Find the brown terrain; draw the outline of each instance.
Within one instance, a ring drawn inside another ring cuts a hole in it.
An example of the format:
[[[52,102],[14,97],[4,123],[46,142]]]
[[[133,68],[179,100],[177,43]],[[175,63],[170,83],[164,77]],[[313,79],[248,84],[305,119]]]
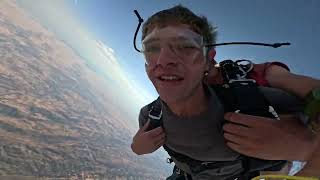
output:
[[[33,19],[22,9],[17,6],[14,1],[6,0],[0,0],[0,7],[0,176],[62,177],[98,177],[106,179],[162,179],[165,175],[163,164],[158,156],[138,157],[131,152],[130,145],[133,130],[128,121],[129,117],[118,101],[117,85],[108,84],[92,70],[88,66],[84,60],[79,56],[67,45]]]

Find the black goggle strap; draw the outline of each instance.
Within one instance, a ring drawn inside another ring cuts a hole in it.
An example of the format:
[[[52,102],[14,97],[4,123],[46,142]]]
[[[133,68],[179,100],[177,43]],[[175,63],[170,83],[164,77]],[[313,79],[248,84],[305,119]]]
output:
[[[265,43],[247,42],[230,42],[226,43],[210,44],[205,45],[205,47],[213,47],[227,45],[253,45],[264,46],[276,48],[286,45],[290,45],[290,43],[279,43],[269,44]],[[140,52],[142,51],[138,49],[136,45],[136,38],[139,31],[141,25],[144,21],[141,17],[137,10],[134,10],[134,12],[137,17],[139,22],[135,32],[134,37],[133,44],[136,51]]]
[[[144,20],[142,19],[137,10],[134,10],[134,12],[138,18],[139,22],[139,23],[135,32],[134,37],[133,44],[136,51],[141,52],[137,47],[136,44],[136,38],[139,31],[140,27]]]

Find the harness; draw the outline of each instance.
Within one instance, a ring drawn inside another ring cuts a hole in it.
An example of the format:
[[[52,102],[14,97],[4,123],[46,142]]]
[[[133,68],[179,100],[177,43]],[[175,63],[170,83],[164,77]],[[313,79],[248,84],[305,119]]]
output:
[[[221,85],[209,85],[213,88],[224,107],[225,112],[239,112],[251,115],[267,117],[276,119],[280,119],[274,108],[267,100],[261,92],[259,91],[258,86],[255,80],[247,78],[247,73],[253,69],[253,65],[251,61],[247,60],[240,60],[236,61],[226,60],[219,63],[221,73],[222,73],[224,83]],[[207,169],[215,169],[221,167],[239,164],[243,167],[243,172],[231,179],[250,179],[256,176],[260,175],[260,171],[278,171],[285,165],[286,161],[282,161],[264,160],[242,155],[234,161],[200,161],[192,158],[180,153],[176,152],[165,145],[163,145],[164,148],[172,158],[167,159],[170,164],[174,159],[182,163],[186,163],[192,169],[192,173],[198,173]],[[162,126],[162,110],[160,96],[158,98],[147,106],[148,107],[150,123],[149,130],[157,127]],[[182,172],[182,170],[176,167],[173,173]],[[185,176],[191,178],[190,174],[183,172]],[[245,61],[249,63],[245,65],[240,64]],[[226,120],[225,119],[223,123],[232,123]]]

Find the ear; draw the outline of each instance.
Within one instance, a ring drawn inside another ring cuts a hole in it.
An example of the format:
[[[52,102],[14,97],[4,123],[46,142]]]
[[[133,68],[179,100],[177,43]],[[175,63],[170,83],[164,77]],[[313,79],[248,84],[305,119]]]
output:
[[[212,46],[209,50],[208,48],[207,55],[207,60],[212,61],[210,60],[214,60],[216,53],[216,51]]]
[[[207,52],[206,56],[207,60],[206,63],[207,61],[206,65],[207,63],[207,67],[206,71],[210,71],[211,67],[212,66],[216,64],[216,61],[214,60],[216,53],[215,49],[212,47],[208,49]]]

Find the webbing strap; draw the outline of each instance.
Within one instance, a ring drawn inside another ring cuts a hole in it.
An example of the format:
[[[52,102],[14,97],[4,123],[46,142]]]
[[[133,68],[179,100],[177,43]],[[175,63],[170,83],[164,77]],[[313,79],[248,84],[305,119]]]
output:
[[[148,118],[150,121],[149,128],[148,126],[147,131],[158,127],[163,126],[162,117],[162,107],[160,97],[157,98],[157,99],[152,102],[153,103],[148,104],[148,112],[149,110]]]

